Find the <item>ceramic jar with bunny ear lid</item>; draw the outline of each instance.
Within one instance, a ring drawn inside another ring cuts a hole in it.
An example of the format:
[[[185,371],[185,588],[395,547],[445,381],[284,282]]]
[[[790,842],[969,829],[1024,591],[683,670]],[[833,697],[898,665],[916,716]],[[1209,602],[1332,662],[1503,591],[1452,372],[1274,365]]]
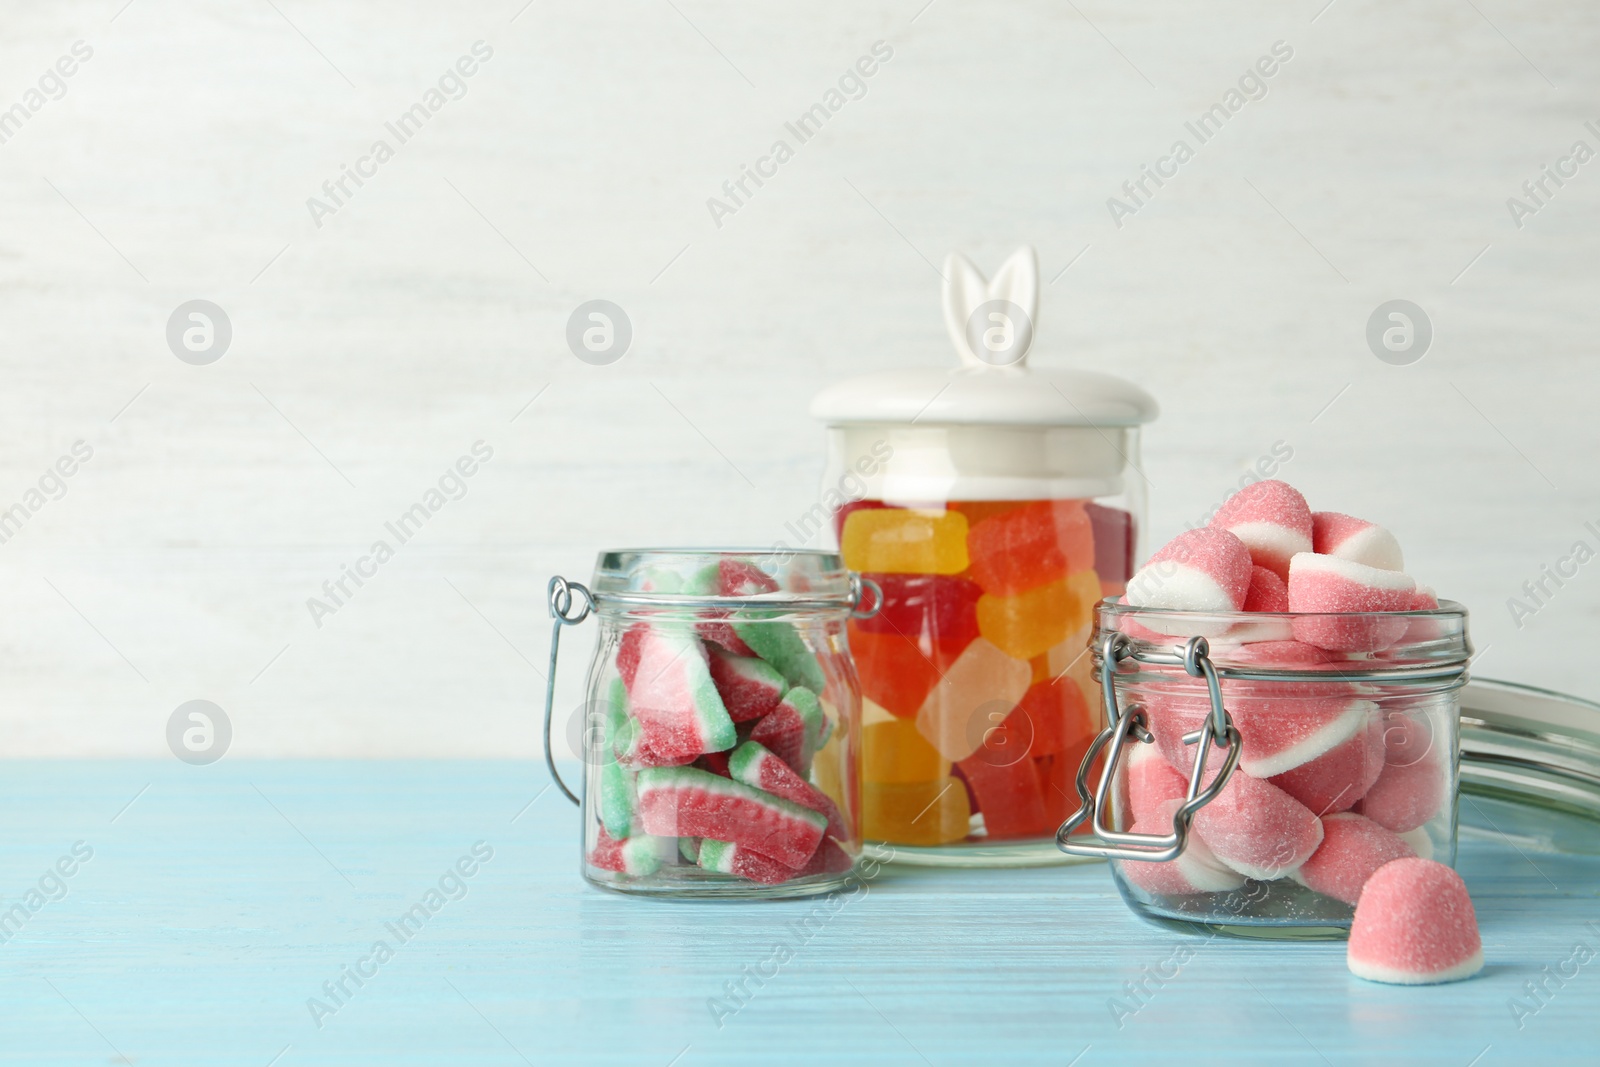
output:
[[[882,609],[850,623],[849,640],[864,697],[860,759],[864,836],[895,860],[938,865],[993,866],[1062,862],[1054,832],[1077,805],[1073,780],[1082,757],[1101,726],[1101,702],[1087,647],[1097,600],[1121,592],[1134,569],[1145,501],[1139,465],[1139,427],[1157,417],[1156,401],[1132,383],[1091,371],[1033,364],[1040,289],[1037,253],[1027,246],[1012,254],[990,281],[959,253],[947,258],[942,310],[959,364],[870,374],[836,384],[815,397],[810,412],[829,427],[829,459],[821,500],[804,534],[830,521],[846,567],[877,583]]]

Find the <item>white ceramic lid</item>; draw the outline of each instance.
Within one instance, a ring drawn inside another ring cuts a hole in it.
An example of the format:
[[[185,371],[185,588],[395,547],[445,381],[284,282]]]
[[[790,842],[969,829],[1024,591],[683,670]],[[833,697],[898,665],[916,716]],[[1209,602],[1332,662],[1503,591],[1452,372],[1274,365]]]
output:
[[[921,425],[1134,426],[1153,421],[1159,412],[1155,400],[1141,388],[1121,378],[1097,372],[1027,366],[1037,320],[1039,281],[1037,254],[1030,245],[1015,251],[990,282],[962,255],[952,252],[945,262],[944,321],[961,361],[956,367],[885,371],[844,380],[822,391],[812,400],[811,415],[830,425],[866,423],[916,423]]]

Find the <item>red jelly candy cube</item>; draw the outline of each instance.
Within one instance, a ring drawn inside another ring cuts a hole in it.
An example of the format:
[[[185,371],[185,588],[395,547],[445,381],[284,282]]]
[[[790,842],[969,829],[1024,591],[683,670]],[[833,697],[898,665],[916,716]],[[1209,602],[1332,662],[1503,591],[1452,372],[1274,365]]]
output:
[[[1103,583],[1124,586],[1134,572],[1135,541],[1137,532],[1133,516],[1127,511],[1090,502],[1085,504],[1084,508],[1092,526],[1095,556],[1094,567]]]
[[[850,622],[849,644],[861,683],[863,695],[900,718],[914,718],[928,694],[963,650],[921,635],[879,634],[860,631],[858,619]]]
[[[1098,720],[1076,680],[1064,676],[1034,684],[1024,695],[1011,719],[1021,712],[1025,717],[1032,736],[1029,754],[1036,757],[1050,755],[1063,751],[1093,737],[1098,730]]]
[[[981,746],[973,755],[958,763],[963,777],[982,811],[988,838],[996,839],[1039,836],[1051,828],[1039,777],[1031,759],[1027,755]]]
[[[1095,564],[1094,534],[1083,501],[1041,501],[983,520],[972,527],[967,539],[971,574],[988,594],[1010,596],[1065,578],[1068,573],[1092,569]]]
[[[966,579],[936,575],[871,573],[862,575],[877,583],[882,593],[882,608],[871,618],[857,620],[858,629],[870,633],[897,633],[910,638],[925,634],[935,640],[963,647],[978,636],[976,605],[983,592],[981,587]]]

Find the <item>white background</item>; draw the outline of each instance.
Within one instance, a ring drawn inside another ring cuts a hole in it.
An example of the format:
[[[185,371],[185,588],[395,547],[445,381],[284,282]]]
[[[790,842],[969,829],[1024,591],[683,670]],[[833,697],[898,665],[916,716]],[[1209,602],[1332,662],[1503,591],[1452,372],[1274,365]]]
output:
[[[990,271],[1020,242],[1038,245],[1046,279],[1036,362],[1114,369],[1147,385],[1165,409],[1145,439],[1155,539],[1203,515],[1274,441],[1295,450],[1283,473],[1319,508],[1348,511],[1392,526],[1418,579],[1473,608],[1480,672],[1600,696],[1593,660],[1600,562],[1591,563],[1518,631],[1505,602],[1600,518],[1594,431],[1598,160],[1517,229],[1505,202],[1599,120],[1600,9],[1576,3],[1445,0],[1284,4],[875,2],[746,5],[707,0],[359,5],[112,1],[5,5],[0,107],[9,107],[80,38],[95,55],[0,151],[0,506],[9,506],[78,438],[95,456],[0,552],[0,737],[6,754],[161,755],[172,709],[193,697],[217,701],[234,721],[234,755],[534,755],[548,627],[542,589],[551,572],[586,577],[601,546],[770,542],[815,499],[824,443],[805,406],[824,383],[865,370],[948,363],[935,265],[956,248]],[[316,628],[305,603],[480,438],[495,457],[349,604]],[[314,227],[305,203],[480,38],[495,56],[339,213]],[[1115,227],[1105,202],[1280,39],[1295,56],[1136,216]],[[881,38],[895,55],[796,157],[718,229],[705,204]],[[1379,363],[1362,336],[1371,310],[1396,296],[1419,302],[1437,331],[1430,352],[1412,367]],[[596,296],[626,308],[635,340],[620,364],[591,368],[565,348],[568,314]],[[167,316],[194,297],[225,307],[235,338],[220,363],[190,367],[166,348]],[[562,706],[575,702],[584,659],[571,657],[562,681]]]

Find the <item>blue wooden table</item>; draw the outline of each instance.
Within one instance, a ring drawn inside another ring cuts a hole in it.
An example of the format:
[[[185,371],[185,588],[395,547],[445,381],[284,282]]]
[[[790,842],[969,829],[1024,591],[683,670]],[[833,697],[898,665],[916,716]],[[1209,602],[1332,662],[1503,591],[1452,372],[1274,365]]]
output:
[[[1600,956],[1576,964],[1575,945],[1600,952],[1600,860],[1468,839],[1460,864],[1478,908],[1488,966],[1479,979],[1438,988],[1391,988],[1361,982],[1345,971],[1342,943],[1270,944],[1185,938],[1133,919],[1101,866],[951,873],[887,866],[857,894],[806,901],[736,904],[628,899],[586,887],[577,876],[576,813],[533,765],[509,762],[222,762],[207,768],[166,762],[8,762],[0,792],[0,1062],[86,1065],[525,1064],[1078,1064],[1219,1062],[1472,1065],[1600,1062]],[[1171,963],[1181,943],[1197,950],[1181,967]]]

